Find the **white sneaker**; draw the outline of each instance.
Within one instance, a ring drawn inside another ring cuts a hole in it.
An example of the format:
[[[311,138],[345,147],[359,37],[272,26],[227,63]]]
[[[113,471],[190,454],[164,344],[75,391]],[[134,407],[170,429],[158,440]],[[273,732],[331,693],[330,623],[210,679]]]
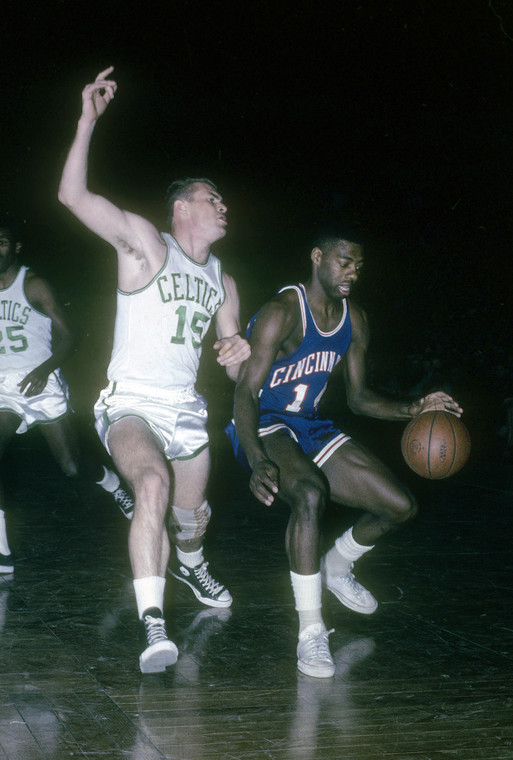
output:
[[[353,565],[352,563],[346,574],[335,576],[328,573],[325,564],[325,558],[321,559],[321,573],[322,581],[326,588],[334,594],[342,604],[354,611],[363,614],[372,614],[377,608],[378,602],[368,590],[355,580],[354,574],[352,573]]]
[[[330,653],[328,639],[333,630],[327,631],[320,622],[307,627],[300,633],[297,648],[297,666],[300,671],[305,674],[313,677],[322,678],[332,677],[335,672],[335,665]]]

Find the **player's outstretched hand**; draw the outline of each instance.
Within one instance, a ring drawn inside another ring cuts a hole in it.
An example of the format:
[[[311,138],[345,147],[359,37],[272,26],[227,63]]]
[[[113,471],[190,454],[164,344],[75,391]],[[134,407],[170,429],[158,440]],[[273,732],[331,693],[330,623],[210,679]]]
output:
[[[39,368],[36,368],[28,373],[18,384],[21,393],[28,397],[32,397],[40,394],[46,386],[48,379],[48,372]]]
[[[229,367],[237,365],[249,358],[251,352],[248,341],[240,336],[238,333],[233,336],[224,338],[215,341],[213,348],[218,352],[217,362],[222,366]]]
[[[463,410],[453,398],[443,391],[438,391],[429,394],[423,398],[420,399],[412,405],[411,409],[413,416],[430,411],[437,411],[437,410],[449,412],[458,417],[462,414]]]
[[[279,470],[277,466],[269,460],[265,459],[258,462],[253,469],[250,481],[250,488],[255,497],[267,506],[272,504],[279,489]]]
[[[95,121],[103,114],[111,100],[113,99],[117,88],[117,83],[113,80],[107,78],[110,73],[115,69],[112,65],[98,74],[94,83],[86,85],[82,92],[82,119],[91,123]]]

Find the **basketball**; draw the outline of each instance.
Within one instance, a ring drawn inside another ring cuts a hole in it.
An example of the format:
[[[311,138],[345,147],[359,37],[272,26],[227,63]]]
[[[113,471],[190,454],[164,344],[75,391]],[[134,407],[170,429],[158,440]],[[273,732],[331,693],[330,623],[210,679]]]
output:
[[[471,445],[468,430],[458,417],[448,412],[442,411],[430,411],[421,414],[411,420],[405,429],[401,441],[401,449],[404,460],[411,469],[423,478],[432,479],[442,479],[457,473],[466,463],[470,454]]]

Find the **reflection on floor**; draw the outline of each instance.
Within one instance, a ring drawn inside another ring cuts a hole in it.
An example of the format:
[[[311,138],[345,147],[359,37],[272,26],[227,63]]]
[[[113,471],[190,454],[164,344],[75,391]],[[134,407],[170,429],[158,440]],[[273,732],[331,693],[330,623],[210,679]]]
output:
[[[10,545],[16,554],[14,575],[0,577],[0,760],[60,760],[77,757],[139,760],[225,758],[288,760],[371,760],[388,757],[397,760],[502,760],[513,758],[513,640],[511,522],[513,467],[477,460],[451,480],[436,482],[410,480],[423,506],[416,523],[386,539],[359,563],[358,574],[381,602],[374,616],[357,616],[326,596],[327,623],[336,629],[329,640],[338,666],[334,679],[312,679],[295,671],[296,622],[283,547],[287,510],[281,505],[270,511],[252,501],[245,480],[225,451],[216,466],[211,500],[216,510],[209,537],[209,560],[235,596],[231,611],[201,608],[185,588],[168,587],[166,617],[181,654],[175,667],[164,675],[143,676],[139,673],[137,628],[126,548],[127,523],[102,490],[65,481],[43,448],[34,452],[34,443],[19,439],[4,460]],[[326,526],[327,535],[346,527],[349,514],[330,512]]]

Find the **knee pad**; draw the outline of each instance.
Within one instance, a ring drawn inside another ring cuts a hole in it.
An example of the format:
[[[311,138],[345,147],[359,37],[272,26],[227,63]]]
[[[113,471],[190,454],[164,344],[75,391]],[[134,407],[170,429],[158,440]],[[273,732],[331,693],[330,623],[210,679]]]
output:
[[[171,536],[174,540],[184,541],[196,539],[204,535],[210,519],[211,513],[211,509],[206,499],[200,506],[193,510],[188,510],[173,506],[171,506],[171,514],[169,520],[169,528]]]

